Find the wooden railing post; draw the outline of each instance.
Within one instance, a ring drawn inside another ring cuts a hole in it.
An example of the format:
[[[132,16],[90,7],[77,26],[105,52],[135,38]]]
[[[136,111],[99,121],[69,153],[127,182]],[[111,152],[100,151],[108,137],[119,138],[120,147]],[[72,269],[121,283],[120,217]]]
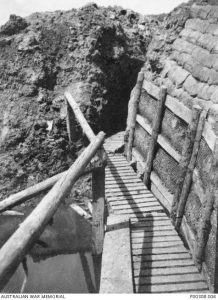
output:
[[[205,208],[204,208],[201,220],[199,229],[197,235],[197,246],[195,250],[195,260],[200,269],[202,262],[204,259],[205,250],[209,236],[211,228],[211,215],[214,208],[215,208],[217,214],[218,206],[218,140],[217,138],[215,145],[212,162],[210,170],[210,177],[208,181],[209,183],[206,194],[206,200],[207,200]],[[218,241],[217,230],[216,235],[216,243],[218,243]],[[216,264],[218,268],[218,261],[216,261]],[[217,283],[217,287],[218,289],[218,285]]]
[[[175,227],[178,231],[179,230],[182,220],[184,213],[187,200],[191,185],[192,181],[193,173],[196,163],[198,153],[200,145],[200,142],[202,135],[203,130],[207,115],[208,111],[207,110],[203,110],[200,116],[196,134],[194,144],[192,155],[188,166],[182,189],[181,194],[179,201],[176,218]]]
[[[76,140],[76,128],[75,115],[72,108],[71,107],[67,100],[65,100],[67,112],[66,122],[68,135],[70,143],[71,143]]]
[[[156,118],[153,126],[151,138],[150,142],[149,149],[145,166],[144,174],[144,178],[143,180],[145,185],[148,186],[150,182],[150,177],[152,168],[153,160],[154,159],[157,142],[158,136],[161,128],[161,124],[163,116],[164,106],[167,94],[167,88],[163,86],[160,90],[160,94]]]
[[[92,176],[92,188],[93,200],[92,207],[93,205],[92,214],[92,254],[94,255],[98,255],[102,254],[103,250],[104,232],[104,227],[105,205],[105,173],[104,154],[104,150],[103,148],[99,150],[98,151],[98,156],[103,159],[102,160],[102,167],[93,171]]]
[[[177,185],[173,200],[172,206],[171,209],[171,217],[174,222],[175,222],[176,215],[178,204],[182,189],[183,184],[187,170],[191,157],[193,149],[194,142],[198,125],[200,114],[202,110],[201,106],[195,105],[194,104],[192,111],[192,118],[191,123],[188,127],[182,151],[181,159],[179,163],[179,168],[180,170],[177,179]]]
[[[0,250],[0,290],[3,288],[25,255],[32,246],[36,239],[38,239],[47,224],[58,208],[61,203],[65,198],[67,194],[68,194],[79,177],[97,151],[102,146],[105,136],[104,132],[100,132],[74,163],[65,174],[59,180],[28,217],[24,221],[15,232],[3,246]]]
[[[141,91],[144,78],[144,72],[142,71],[140,72],[139,72],[135,88],[131,99],[130,100],[128,112],[128,122],[127,127],[128,134],[127,153],[127,160],[130,162],[132,159],[132,149],[133,145],[135,128],[136,122],[136,118],[139,100],[140,100]]]

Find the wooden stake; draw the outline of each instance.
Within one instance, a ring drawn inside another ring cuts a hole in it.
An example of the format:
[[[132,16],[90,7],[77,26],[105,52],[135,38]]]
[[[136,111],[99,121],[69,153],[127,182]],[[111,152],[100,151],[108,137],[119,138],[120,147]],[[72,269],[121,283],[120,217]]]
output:
[[[104,226],[105,204],[105,168],[103,165],[103,167],[97,170],[93,171],[92,176],[92,183],[93,201],[92,205],[93,207],[92,212],[93,210],[92,223],[92,254],[94,255],[98,255],[102,254],[103,250],[104,232]],[[104,149],[102,149],[98,151],[98,154],[100,158],[103,154]]]
[[[208,110],[203,110],[200,116],[197,130],[191,158],[188,167],[184,181],[178,206],[177,214],[176,218],[175,227],[178,231],[179,230],[185,210],[185,208],[187,200],[191,185],[192,181],[193,172],[195,167],[201,139],[204,126],[207,115]]]
[[[140,71],[142,72],[139,72],[135,88],[134,89],[133,95],[129,106],[128,113],[128,125],[127,123],[128,138],[127,151],[126,149],[127,155],[127,160],[130,162],[132,159],[132,151],[134,136],[136,120],[137,111],[141,93],[142,86],[144,78],[144,71]]]
[[[0,291],[8,281],[10,277],[15,271],[21,261],[33,244],[39,237],[47,224],[56,211],[61,203],[72,188],[74,184],[97,151],[102,145],[104,141],[105,135],[102,131],[90,144],[74,163],[63,177],[59,180],[28,217],[24,221],[16,231],[3,246],[0,250]]]
[[[215,202],[216,201],[218,201],[218,193],[217,189],[218,185],[218,140],[217,138],[215,145],[212,162],[210,170],[210,173],[209,186],[206,193],[206,198],[207,200],[205,208],[203,211],[203,213],[202,217],[200,221],[200,226],[198,231],[197,246],[195,252],[195,261],[197,265],[201,268],[201,265],[204,259],[205,251],[211,228],[211,216],[214,208]],[[216,240],[218,239],[217,235]]]
[[[81,127],[89,140],[90,141],[92,141],[95,137],[95,135],[92,130],[85,118],[79,107],[79,106],[72,96],[69,92],[65,92],[65,94],[64,94],[68,102],[73,110],[74,113]]]
[[[150,177],[152,168],[153,160],[155,155],[157,143],[158,136],[161,128],[161,124],[163,116],[164,106],[166,98],[167,92],[167,88],[163,86],[160,90],[160,100],[158,104],[157,114],[156,117],[152,131],[152,133],[149,148],[147,157],[146,164],[144,172],[144,176],[143,180],[145,185],[148,186],[149,186],[150,182]]]
[[[73,110],[67,100],[66,99],[67,115],[66,122],[68,135],[70,143],[71,143],[76,140],[76,129],[75,116]]]
[[[179,173],[177,179],[176,191],[175,192],[171,209],[171,217],[174,222],[175,222],[177,208],[182,189],[183,184],[187,170],[191,157],[195,138],[198,124],[200,115],[202,109],[199,105],[194,105],[192,111],[192,119],[190,124],[188,127],[187,133],[185,138],[184,145],[182,151],[181,159],[179,163]]]

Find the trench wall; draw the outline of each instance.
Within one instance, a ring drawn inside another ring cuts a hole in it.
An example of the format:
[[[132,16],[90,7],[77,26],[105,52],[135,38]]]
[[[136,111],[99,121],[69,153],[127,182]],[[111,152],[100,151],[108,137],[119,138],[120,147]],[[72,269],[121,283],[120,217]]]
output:
[[[143,85],[137,111],[133,148],[133,157],[137,162],[137,170],[142,174],[146,165],[152,130],[157,112],[160,89],[163,85],[167,87],[167,95],[157,147],[152,165],[151,182],[151,190],[163,204],[170,213],[180,171],[179,163],[181,158],[185,139],[191,118],[191,109],[196,104],[209,111],[201,139],[195,167],[192,177],[192,182],[185,209],[181,231],[188,243],[194,257],[203,214],[208,200],[206,196],[210,185],[211,165],[214,154],[214,148],[217,137],[218,111],[218,5],[198,5],[194,4],[191,8],[191,15],[179,37],[172,45],[172,53],[166,62],[162,74],[151,81],[145,70]],[[203,269],[209,286],[212,292],[216,284],[215,271],[217,227],[216,209],[214,209],[210,219],[211,225],[203,262]]]

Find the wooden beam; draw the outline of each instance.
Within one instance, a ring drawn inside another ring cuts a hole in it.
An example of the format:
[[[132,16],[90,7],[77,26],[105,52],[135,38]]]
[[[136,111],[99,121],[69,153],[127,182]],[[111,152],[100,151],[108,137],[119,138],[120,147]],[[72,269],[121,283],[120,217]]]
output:
[[[0,291],[8,281],[10,277],[15,271],[21,261],[33,244],[39,237],[47,224],[56,211],[61,203],[72,188],[74,184],[97,151],[104,141],[105,135],[102,131],[97,136],[74,163],[67,172],[54,186],[42,200],[39,204],[33,211],[24,221],[15,232],[3,246],[0,250]]]
[[[156,117],[152,131],[151,139],[148,152],[146,163],[146,166],[144,172],[144,176],[143,180],[146,186],[148,186],[150,181],[150,176],[152,168],[153,161],[156,151],[157,141],[159,133],[161,128],[161,124],[163,116],[164,104],[166,99],[167,89],[166,87],[162,87],[160,91],[160,97],[159,95],[160,100],[158,104],[158,108]]]
[[[192,115],[191,109],[190,109],[177,99],[169,95],[168,94],[165,102],[165,106],[181,119],[185,121],[185,122],[189,124],[191,123]],[[214,149],[216,137],[211,125],[210,122],[206,121],[202,135],[210,148],[213,152]],[[146,91],[149,94],[156,99],[159,100],[159,96],[160,88],[151,82],[144,80],[143,87]]]
[[[75,115],[72,108],[71,107],[67,100],[65,98],[66,107],[67,111],[67,115],[66,122],[68,135],[70,143],[71,143],[76,140],[76,130]]]
[[[191,185],[192,181],[193,172],[195,167],[198,153],[200,145],[200,141],[201,139],[204,126],[208,111],[204,109],[201,113],[199,121],[197,130],[193,149],[189,165],[188,166],[182,189],[181,194],[178,205],[178,209],[177,210],[175,226],[177,230],[179,230],[184,213],[187,200]]]
[[[78,121],[83,131],[86,135],[90,142],[91,141],[95,138],[95,135],[92,130],[84,116],[79,107],[79,106],[72,96],[69,92],[65,92],[65,97],[68,102],[73,110],[74,113],[76,118]]]
[[[102,254],[103,250],[104,235],[105,213],[105,167],[102,167],[92,173],[92,193],[93,197],[92,208],[93,213],[92,222],[92,254],[94,255],[98,255]],[[98,150],[98,156],[103,158],[104,152],[103,148],[102,150]]]
[[[0,213],[1,213],[18,205],[38,195],[43,192],[47,191],[61,178],[66,175],[67,171],[65,171],[43,181],[17,193],[12,195],[5,199],[0,202]],[[102,162],[99,158],[99,157],[95,156],[91,161],[86,168],[81,174],[81,176],[85,175],[97,169],[102,167],[106,162],[106,156]]]
[[[217,203],[214,202],[217,201],[218,197],[217,187],[218,185],[218,138],[217,138],[213,155],[213,158],[210,171],[210,177],[208,181],[209,183],[206,193],[206,199],[207,199],[205,208],[204,209],[202,214],[202,218],[198,232],[197,246],[195,256],[196,263],[200,266],[201,266],[203,259],[204,261],[205,250],[209,236],[211,228],[211,216],[215,205],[217,210]],[[218,236],[215,238],[218,239]]]
[[[183,185],[187,171],[188,166],[190,162],[191,157],[193,150],[194,142],[198,125],[200,114],[202,110],[199,106],[195,105],[193,108],[192,113],[192,121],[187,130],[182,151],[181,159],[179,163],[179,172],[176,181],[176,189],[173,200],[171,211],[171,217],[174,222],[175,222],[177,209],[183,186]]]
[[[180,162],[181,157],[180,153],[171,146],[165,137],[164,137],[160,134],[159,134],[157,139],[157,143],[172,157],[178,162]],[[146,132],[151,135],[152,131],[151,125],[149,123],[147,119],[147,118],[140,116],[142,115],[137,115],[136,120],[139,125],[144,129],[145,129]]]
[[[141,93],[142,85],[144,77],[144,72],[142,71],[140,72],[139,72],[136,85],[134,89],[133,97],[130,103],[130,105],[128,113],[129,114],[128,119],[129,125],[128,123],[129,128],[127,129],[129,133],[127,147],[127,161],[129,161],[130,162],[132,158],[132,151],[134,136],[136,120],[138,105]]]

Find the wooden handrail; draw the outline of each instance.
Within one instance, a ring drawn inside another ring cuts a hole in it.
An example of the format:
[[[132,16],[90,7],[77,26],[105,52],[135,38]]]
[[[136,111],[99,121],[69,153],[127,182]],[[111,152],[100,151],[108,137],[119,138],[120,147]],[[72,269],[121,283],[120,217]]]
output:
[[[73,97],[69,92],[65,92],[65,97],[73,110],[74,113],[81,127],[89,140],[90,141],[92,141],[95,137],[95,133],[94,135],[93,131],[89,125],[83,114],[80,109],[79,106]]]
[[[43,181],[25,189],[15,194],[13,194],[8,197],[0,202],[0,213],[1,213],[18,205],[48,190],[63,176],[68,172],[66,171],[61,173],[60,173],[49,178]],[[101,166],[105,164],[106,157],[104,157],[100,160],[98,156],[96,155],[91,161],[82,173],[81,176],[85,175],[96,170],[97,169],[103,167]]]
[[[46,225],[54,214],[63,200],[72,188],[74,184],[97,151],[100,148],[104,141],[105,136],[104,132],[100,132],[89,145],[69,169],[54,186],[42,200],[39,204],[4,245],[0,251],[0,291],[8,281],[11,275],[13,274],[25,255],[33,244],[35,240],[37,240],[43,231]]]

